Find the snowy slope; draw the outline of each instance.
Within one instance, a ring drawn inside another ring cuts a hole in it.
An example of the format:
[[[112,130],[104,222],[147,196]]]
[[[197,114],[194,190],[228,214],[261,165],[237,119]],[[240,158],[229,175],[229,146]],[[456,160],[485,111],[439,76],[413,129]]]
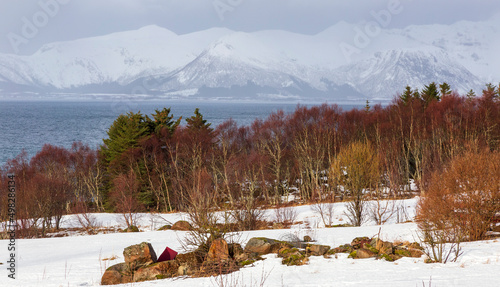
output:
[[[230,31],[225,29],[213,29],[207,30],[202,33],[196,33],[180,36],[166,29],[155,26],[148,26],[137,30],[112,34],[104,36],[73,41],[56,43],[45,45],[33,55],[28,57],[19,57],[11,55],[4,55],[0,59],[0,75],[13,82],[23,84],[30,83],[58,89],[64,89],[83,86],[91,84],[116,83],[123,85],[139,77],[168,72],[186,64],[197,56],[206,45]]]
[[[21,92],[26,89],[54,92],[64,91],[78,93],[92,92],[121,93],[133,93],[137,90],[158,94],[182,94],[190,90],[186,95],[201,94],[210,90],[216,94],[225,89],[234,89],[229,93],[258,94],[277,94],[289,96],[295,99],[322,98],[374,98],[390,100],[396,92],[402,91],[407,84],[419,88],[430,82],[447,82],[455,89],[462,92],[472,89],[479,90],[486,82],[496,82],[500,80],[500,58],[496,55],[500,44],[500,15],[489,20],[481,22],[460,22],[450,25],[409,26],[403,29],[382,29],[375,35],[366,36],[367,41],[361,46],[356,40],[364,26],[341,22],[315,35],[306,35],[274,30],[249,33],[237,32],[222,28],[216,28],[183,35],[179,35],[158,26],[148,26],[140,29],[91,38],[48,44],[31,56],[0,55],[0,89],[9,92]],[[341,47],[352,47],[352,53],[348,54]],[[152,86],[145,84],[152,81],[156,83]]]
[[[348,259],[346,253],[328,259],[321,257],[311,257],[309,264],[302,266],[284,266],[276,255],[265,255],[265,260],[257,262],[225,277],[229,286],[378,286],[382,287],[447,286],[497,286],[500,266],[500,242],[495,240],[462,243],[464,253],[457,261],[444,264],[425,264],[423,258],[404,258],[394,262],[371,259]],[[143,214],[140,228],[145,232],[135,233],[119,233],[40,239],[21,239],[16,241],[17,251],[17,280],[7,278],[6,264],[0,266],[0,286],[100,286],[100,278],[107,267],[124,261],[122,253],[125,247],[145,241],[151,243],[157,253],[163,251],[166,246],[184,253],[179,242],[187,233],[179,231],[154,231],[168,222],[174,222],[183,218],[183,214]],[[240,242],[246,242],[252,237],[265,237],[278,239],[290,233],[300,237],[308,234],[320,244],[326,244],[334,247],[351,242],[355,237],[380,235],[385,241],[416,241],[416,223],[397,224],[394,222],[379,226],[369,223],[361,227],[324,228],[318,215],[312,212],[309,206],[297,206],[298,219],[305,224],[296,225],[291,229],[242,232]],[[169,279],[131,284],[138,287],[155,286],[221,286],[212,278],[191,278]],[[109,214],[95,214],[102,226],[120,226],[119,215]],[[346,222],[342,212],[346,209],[344,203],[335,203],[335,223]],[[407,208],[410,217],[414,217],[415,198],[401,203]],[[0,262],[6,263],[7,240],[0,240],[1,253]],[[67,227],[77,227],[74,216],[66,216],[62,224]],[[114,256],[118,257],[113,260],[103,260]],[[273,212],[268,210],[268,215],[272,216]],[[264,284],[260,284],[264,276]]]
[[[446,82],[451,85],[454,89],[463,94],[470,90],[471,88],[480,87],[483,83],[466,68],[450,58],[444,50],[438,49],[432,49],[425,51],[418,49],[408,49],[406,50],[391,50],[375,53],[374,57],[341,67],[337,69],[339,81],[349,82],[365,94],[373,93],[379,96],[391,91],[394,93],[407,85],[421,89],[426,85],[432,82],[441,83]]]

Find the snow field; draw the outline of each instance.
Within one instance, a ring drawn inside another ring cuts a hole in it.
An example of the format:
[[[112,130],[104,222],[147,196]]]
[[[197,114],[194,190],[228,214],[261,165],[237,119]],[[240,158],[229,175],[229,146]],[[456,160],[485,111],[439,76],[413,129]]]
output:
[[[463,255],[455,262],[444,264],[424,264],[424,258],[403,258],[394,262],[371,259],[349,259],[346,254],[339,254],[330,258],[318,257],[310,257],[309,264],[302,266],[284,266],[275,254],[266,255],[264,261],[259,261],[234,273],[217,278],[178,278],[122,285],[125,286],[219,286],[220,280],[228,286],[260,286],[263,280],[263,286],[435,286],[497,286],[500,278],[500,240],[483,241],[463,243]],[[0,286],[99,286],[101,276],[107,267],[124,261],[122,253],[125,247],[145,241],[151,243],[158,255],[167,246],[183,253],[180,242],[187,232],[177,231],[150,231],[160,227],[168,222],[172,223],[186,217],[181,214],[161,214],[161,218],[143,213],[140,223],[141,233],[116,233],[92,235],[77,235],[66,237],[35,239],[18,239],[16,243],[18,251],[16,281],[7,277],[7,240],[0,241],[0,269]],[[318,243],[334,247],[351,242],[357,236],[379,236],[385,241],[417,241],[417,225],[412,222],[397,224],[394,220],[384,225],[379,226],[369,222],[361,227],[324,228],[318,215],[311,211],[310,205],[294,207],[297,211],[299,224],[294,225],[292,229],[251,231],[241,232],[239,241],[244,245],[250,238],[258,236],[278,239],[290,233],[301,238],[305,235],[310,235]],[[94,214],[104,227],[123,226],[118,214]],[[345,207],[344,203],[335,203],[335,224],[347,222],[343,212]],[[402,202],[407,208],[413,218],[417,198]],[[75,216],[65,216],[63,227],[75,227]],[[272,220],[273,210],[267,210],[268,215]]]

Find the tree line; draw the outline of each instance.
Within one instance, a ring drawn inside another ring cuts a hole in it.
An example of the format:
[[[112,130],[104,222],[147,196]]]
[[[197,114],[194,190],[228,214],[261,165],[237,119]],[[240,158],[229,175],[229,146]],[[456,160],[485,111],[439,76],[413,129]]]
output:
[[[309,107],[299,105],[292,114],[276,111],[263,120],[257,118],[250,126],[240,126],[230,119],[215,127],[208,123],[197,108],[189,119],[175,118],[170,108],[164,108],[151,115],[131,112],[119,116],[110,127],[101,147],[96,150],[78,142],[68,149],[47,144],[30,160],[24,152],[9,161],[2,169],[0,184],[3,194],[7,174],[15,174],[17,179],[17,216],[21,224],[20,229],[29,232],[36,226],[42,226],[42,232],[58,225],[63,214],[85,212],[119,212],[123,213],[185,211],[194,208],[210,210],[223,209],[251,210],[259,207],[282,205],[291,193],[304,202],[349,200],[356,226],[363,221],[363,201],[367,198],[406,198],[433,188],[431,183],[436,171],[441,171],[454,159],[468,153],[498,153],[500,141],[500,94],[499,87],[488,84],[479,97],[471,91],[465,97],[453,92],[448,84],[431,83],[420,91],[408,87],[387,106],[378,105],[344,111],[340,106],[326,104]],[[5,208],[1,208],[0,221],[5,221]],[[0,196],[0,204],[5,205],[5,196]],[[412,183],[417,186],[417,190],[411,189]]]

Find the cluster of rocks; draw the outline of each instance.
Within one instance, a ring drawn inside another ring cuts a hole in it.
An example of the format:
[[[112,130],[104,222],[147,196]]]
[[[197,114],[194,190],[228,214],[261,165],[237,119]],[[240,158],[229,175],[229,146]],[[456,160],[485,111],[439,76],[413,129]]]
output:
[[[211,276],[233,272],[242,267],[264,259],[260,256],[273,253],[282,259],[282,263],[286,265],[303,265],[307,263],[310,256],[323,256],[328,257],[337,253],[349,253],[350,258],[378,258],[393,261],[405,256],[412,257],[419,257],[423,255],[422,249],[418,243],[406,244],[396,244],[366,237],[355,238],[352,243],[333,248],[329,246],[310,243],[311,239],[306,237],[304,241],[294,242],[283,241],[261,237],[250,238],[244,249],[237,243],[228,244],[223,238],[212,240],[208,252],[199,249],[190,253],[179,254],[170,260],[159,262],[151,245],[145,242],[125,248],[123,253],[125,262],[108,267],[101,280],[102,285],[120,284],[184,276],[192,276],[196,277]]]
[[[357,237],[349,244],[343,245],[333,249],[328,254],[343,253],[349,253],[349,258],[359,259],[370,258],[384,259],[388,261],[394,261],[404,257],[409,257],[420,258],[424,253],[422,248],[419,243],[408,243],[410,242],[396,244],[378,239],[379,238]]]

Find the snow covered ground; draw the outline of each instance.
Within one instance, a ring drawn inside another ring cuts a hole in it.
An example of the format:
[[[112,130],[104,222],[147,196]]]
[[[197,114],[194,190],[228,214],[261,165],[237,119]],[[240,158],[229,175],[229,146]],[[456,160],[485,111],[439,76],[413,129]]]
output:
[[[346,254],[339,254],[329,259],[321,257],[311,257],[307,265],[290,267],[281,264],[281,259],[274,255],[267,255],[265,261],[259,261],[236,272],[221,278],[179,278],[129,284],[123,286],[219,286],[220,280],[227,286],[424,286],[499,286],[500,278],[500,240],[463,243],[463,254],[456,262],[444,264],[425,264],[423,258],[404,258],[394,262],[371,259],[349,259]],[[68,237],[37,239],[20,239],[16,240],[17,250],[17,279],[13,280],[7,277],[8,273],[5,263],[8,259],[7,240],[0,240],[0,286],[99,286],[101,277],[106,267],[124,261],[122,253],[125,247],[145,241],[151,243],[157,253],[161,253],[166,246],[182,252],[180,241],[186,232],[176,231],[153,231],[168,222],[172,223],[183,218],[183,214],[165,214],[153,216],[144,213],[141,218],[141,233],[116,233],[93,235],[76,235]],[[369,222],[361,227],[324,228],[318,215],[313,212],[309,206],[296,207],[298,214],[298,221],[303,221],[291,229],[242,232],[241,243],[255,236],[274,238],[278,239],[291,233],[301,238],[305,235],[309,235],[319,243],[334,247],[351,242],[355,237],[380,235],[383,240],[416,241],[417,235],[417,228],[414,222],[400,223],[392,222],[379,226]],[[110,214],[99,214],[95,216],[102,225],[110,227],[121,225],[120,215]],[[344,204],[339,202],[335,206],[335,223],[345,223]],[[413,218],[416,199],[399,202],[405,207],[409,216]],[[66,216],[63,223],[65,227],[75,226],[75,216]],[[268,216],[273,217],[273,211],[269,211]],[[102,260],[115,257],[115,260]]]

